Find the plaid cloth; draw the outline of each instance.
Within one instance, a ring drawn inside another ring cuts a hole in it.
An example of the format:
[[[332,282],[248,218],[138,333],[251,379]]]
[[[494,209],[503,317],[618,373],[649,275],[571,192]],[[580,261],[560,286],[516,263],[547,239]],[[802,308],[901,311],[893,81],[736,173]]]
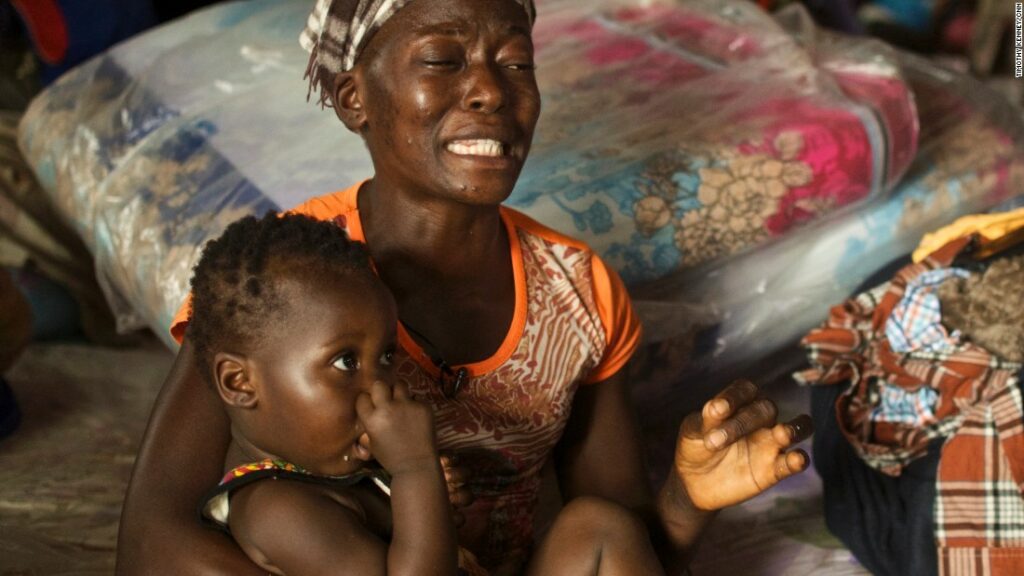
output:
[[[872,411],[871,418],[874,422],[890,422],[913,426],[926,426],[936,421],[934,415],[934,409],[938,401],[938,393],[928,387],[921,387],[915,392],[909,392],[902,388],[880,381],[879,390],[879,406]]]
[[[948,268],[932,270],[922,273],[907,283],[903,296],[887,321],[885,331],[893,352],[906,353],[921,350],[940,352],[951,352],[958,346],[960,337],[959,331],[949,334],[941,322],[940,302],[936,292],[942,283],[952,277],[968,278],[969,274],[966,270]]]
[[[848,385],[835,404],[839,428],[866,464],[888,474],[898,475],[905,464],[924,453],[932,438],[951,436],[944,446],[938,472],[935,517],[940,574],[1024,574],[1024,411],[1016,374],[1021,365],[1006,362],[967,342],[951,352],[918,351],[910,355],[893,352],[884,328],[895,306],[901,301],[908,284],[922,274],[946,266],[971,242],[969,237],[953,241],[919,263],[902,268],[890,282],[833,308],[825,324],[802,339],[812,367],[795,375],[798,383],[819,385],[838,384]],[[911,426],[897,422],[875,422],[870,418],[880,401],[879,386],[884,382],[912,392],[927,386],[939,394],[931,425]]]

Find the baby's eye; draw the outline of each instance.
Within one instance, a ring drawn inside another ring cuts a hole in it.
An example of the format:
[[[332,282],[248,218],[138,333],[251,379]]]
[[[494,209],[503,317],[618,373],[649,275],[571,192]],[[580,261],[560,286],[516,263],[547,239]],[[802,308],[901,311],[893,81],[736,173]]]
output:
[[[345,371],[350,371],[358,369],[359,365],[357,358],[352,354],[347,353],[338,357],[332,364],[337,369]]]
[[[381,364],[388,366],[392,364],[394,359],[394,351],[388,351],[381,355],[380,360]]]

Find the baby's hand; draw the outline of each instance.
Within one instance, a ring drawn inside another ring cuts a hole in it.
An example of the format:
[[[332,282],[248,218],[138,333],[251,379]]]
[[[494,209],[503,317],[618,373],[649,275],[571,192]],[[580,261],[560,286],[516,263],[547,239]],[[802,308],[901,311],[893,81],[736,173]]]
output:
[[[381,465],[393,475],[426,466],[437,467],[439,460],[435,444],[433,418],[430,408],[412,398],[405,384],[399,383],[393,387],[379,380],[373,384],[369,393],[360,394],[356,402],[357,415],[369,438],[369,449]]]

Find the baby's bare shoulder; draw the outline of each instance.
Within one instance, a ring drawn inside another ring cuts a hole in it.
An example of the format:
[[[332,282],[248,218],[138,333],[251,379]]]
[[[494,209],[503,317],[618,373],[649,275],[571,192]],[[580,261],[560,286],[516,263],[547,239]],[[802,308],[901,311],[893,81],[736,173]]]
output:
[[[301,533],[311,526],[315,530],[325,524],[335,525],[342,523],[362,526],[366,519],[366,513],[355,490],[284,479],[276,479],[257,482],[239,489],[232,494],[229,517],[229,525],[232,533],[241,544],[241,538],[252,537],[255,541],[278,537],[281,532]]]

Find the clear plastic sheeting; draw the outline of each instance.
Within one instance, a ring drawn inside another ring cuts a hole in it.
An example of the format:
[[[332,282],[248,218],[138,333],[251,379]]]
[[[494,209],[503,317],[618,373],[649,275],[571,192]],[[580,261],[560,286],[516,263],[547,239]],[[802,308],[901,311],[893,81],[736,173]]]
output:
[[[723,261],[680,271],[633,291],[650,339],[663,343],[644,360],[642,394],[651,421],[678,416],[675,408],[697,389],[707,393],[732,379],[743,377],[765,382],[792,368],[802,357],[782,353],[826,317],[829,308],[845,299],[875,272],[894,260],[908,255],[926,233],[967,214],[1020,205],[1024,191],[1024,118],[1019,110],[975,80],[937,68],[926,60],[901,54],[900,68],[918,97],[921,125],[920,150],[903,179],[891,192],[823,218],[762,247]],[[718,311],[718,320],[712,322],[691,313],[693,309]],[[693,352],[680,358],[672,342],[683,342]],[[849,40],[833,37],[821,41],[834,42],[833,49],[842,50]],[[685,304],[674,308],[669,302]]]
[[[699,1],[695,2],[551,2],[543,5],[534,33],[544,110],[530,162],[510,203],[542,221],[585,239],[632,285],[665,277],[673,271],[741,254],[841,208],[883,193],[902,175],[916,151],[917,125],[913,98],[890,53],[880,47],[846,54],[830,54],[820,62],[771,18],[748,2]]]
[[[695,394],[694,379],[711,389],[792,342],[870,273],[911,248],[923,232],[968,212],[983,210],[1022,190],[1021,117],[977,83],[871,41],[823,34],[797,9],[772,18],[746,0],[543,0],[534,33],[543,110],[530,159],[508,203],[548,225],[589,242],[628,282],[645,325],[649,345],[638,358],[638,399],[651,416],[676,412],[681,396]],[[166,326],[187,293],[189,274],[203,244],[240,216],[293,206],[307,198],[347,186],[373,174],[364,146],[332,114],[306,101],[306,56],[296,42],[312,0],[253,0],[218,5],[132,39],[67,74],[35,100],[21,125],[21,144],[49,195],[95,253],[99,273],[124,329],[146,325],[167,339]]]

